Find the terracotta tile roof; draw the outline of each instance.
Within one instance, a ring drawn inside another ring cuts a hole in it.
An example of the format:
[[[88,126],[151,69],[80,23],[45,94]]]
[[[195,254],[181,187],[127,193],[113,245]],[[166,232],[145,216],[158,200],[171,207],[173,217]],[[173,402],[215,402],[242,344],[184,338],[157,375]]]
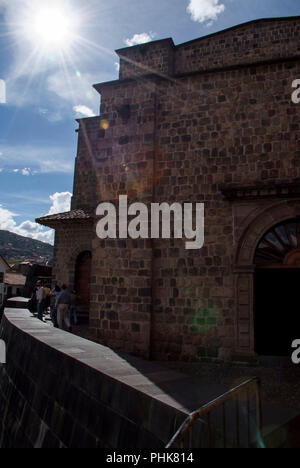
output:
[[[26,276],[20,274],[12,273],[5,273],[4,276],[4,283],[9,286],[25,286],[26,280]]]
[[[48,225],[55,224],[60,221],[77,220],[79,221],[84,220],[92,219],[92,215],[82,210],[73,210],[71,211],[47,216],[36,219],[36,222],[40,224],[48,226]]]

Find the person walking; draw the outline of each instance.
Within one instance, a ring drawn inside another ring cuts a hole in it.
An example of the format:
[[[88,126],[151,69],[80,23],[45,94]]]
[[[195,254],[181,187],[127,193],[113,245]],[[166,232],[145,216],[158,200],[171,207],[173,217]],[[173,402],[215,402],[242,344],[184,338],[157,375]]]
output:
[[[62,290],[57,297],[56,301],[57,309],[57,317],[58,325],[60,329],[63,329],[64,324],[64,322],[67,327],[67,328],[71,333],[72,329],[69,317],[69,309],[71,302],[71,295],[66,285],[62,285]]]
[[[60,294],[61,290],[59,286],[57,285],[51,290],[50,302],[51,320],[55,328],[58,328],[57,317],[57,303],[56,305],[57,296]]]
[[[49,312],[50,302],[51,289],[50,288],[47,284],[44,288],[45,292],[45,304],[44,302],[45,314],[47,314]]]
[[[37,305],[38,319],[42,321],[43,321],[43,314],[45,305],[45,298],[46,296],[45,291],[42,285],[41,281],[38,281],[36,285],[37,287],[36,295]]]
[[[37,299],[36,294],[38,289],[36,285],[35,285],[32,291],[32,293],[28,304],[29,310],[33,315],[37,313]]]
[[[76,326],[78,322],[77,311],[77,298],[76,291],[72,291],[71,298],[71,303],[70,307],[69,318],[72,325],[72,321]]]

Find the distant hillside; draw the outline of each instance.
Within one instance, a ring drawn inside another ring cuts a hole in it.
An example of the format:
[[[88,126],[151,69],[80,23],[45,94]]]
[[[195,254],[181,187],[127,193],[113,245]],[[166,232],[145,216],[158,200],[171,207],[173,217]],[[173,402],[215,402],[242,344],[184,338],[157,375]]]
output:
[[[53,248],[50,244],[44,243],[40,241],[25,237],[6,231],[0,229],[0,253],[8,260],[32,260],[41,261],[42,259],[47,260],[51,260],[53,256]]]

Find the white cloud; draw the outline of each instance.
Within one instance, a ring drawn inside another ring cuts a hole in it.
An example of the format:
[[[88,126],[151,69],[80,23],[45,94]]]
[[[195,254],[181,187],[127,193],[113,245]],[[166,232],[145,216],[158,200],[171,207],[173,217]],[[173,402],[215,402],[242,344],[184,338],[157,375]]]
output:
[[[2,205],[0,205],[0,229],[2,230],[6,230],[11,231],[16,227],[16,223],[13,218],[18,215],[2,207]]]
[[[211,22],[216,20],[218,16],[225,11],[225,5],[219,2],[221,0],[190,0],[189,4],[187,8],[188,13],[190,14],[193,20],[197,22],[202,23],[208,22],[208,25],[211,25]]]
[[[78,102],[81,102],[83,106],[87,106],[92,109],[97,101],[98,104],[99,96],[92,86],[95,83],[99,82],[99,75],[93,75],[89,73],[69,74],[66,77],[66,72],[63,70],[59,70],[49,75],[47,82],[47,90],[57,97],[59,97],[68,104],[72,104],[73,108],[78,105]],[[94,110],[92,110],[93,114]]]
[[[147,33],[143,32],[145,33],[136,34],[131,38],[125,39],[124,41],[127,46],[132,46],[141,44],[146,43],[151,41],[155,38],[155,34],[151,32],[149,33]]]
[[[50,196],[50,200],[52,201],[52,205],[50,209],[48,214],[51,215],[66,212],[70,210],[72,193],[68,192],[62,192],[60,193],[56,193]]]
[[[19,235],[31,238],[52,244],[54,243],[54,230],[47,230],[42,226],[29,220],[24,221],[18,225],[15,219],[18,215],[11,211],[6,209],[0,204],[0,229],[9,231]],[[48,215],[52,215],[57,213],[69,211],[70,207],[72,194],[69,192],[63,192],[59,193],[57,192],[49,197],[49,202],[51,205]]]
[[[35,233],[39,232],[40,228],[39,225],[33,222],[29,221],[24,221],[19,227],[18,229],[24,230],[29,233]]]
[[[93,110],[88,107],[84,105],[76,105],[78,106],[74,106],[73,109],[77,114],[80,114],[87,117],[95,117],[95,114]]]
[[[0,204],[0,229],[9,231],[22,236],[31,238],[52,244],[54,243],[54,230],[46,230],[41,226],[29,220],[25,221],[18,225],[14,218],[18,216],[18,215],[4,208]]]
[[[28,171],[31,166],[31,172],[35,173],[39,172],[44,173],[73,173],[74,161],[73,149],[69,147],[57,147],[49,145],[39,146],[8,145],[0,142],[0,163],[5,168],[8,164],[15,167],[18,166],[25,169],[24,167],[25,163]],[[18,173],[19,169],[15,168],[12,172]]]
[[[31,174],[31,169],[29,168],[23,168],[21,172],[23,176],[30,176]]]
[[[39,232],[37,235],[36,239],[46,243],[48,243],[52,245],[54,244],[54,231],[52,230],[47,230],[49,231]]]

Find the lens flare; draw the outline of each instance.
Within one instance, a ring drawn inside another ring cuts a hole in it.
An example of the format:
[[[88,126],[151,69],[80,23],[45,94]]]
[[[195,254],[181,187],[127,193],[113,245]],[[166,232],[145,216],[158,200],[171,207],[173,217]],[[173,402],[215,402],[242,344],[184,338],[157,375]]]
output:
[[[60,44],[66,40],[67,40],[70,34],[70,25],[68,19],[64,17],[61,11],[57,10],[46,9],[46,10],[38,12],[34,20],[33,27],[33,33],[37,35],[46,45],[51,44]]]
[[[39,6],[36,8],[28,8],[23,23],[23,32],[28,41],[33,43],[43,50],[52,51],[67,50],[70,46],[75,36],[77,23],[77,18],[62,5],[60,6],[56,4],[50,5]]]
[[[100,125],[101,129],[105,130],[109,129],[109,121],[104,119],[100,121]]]

